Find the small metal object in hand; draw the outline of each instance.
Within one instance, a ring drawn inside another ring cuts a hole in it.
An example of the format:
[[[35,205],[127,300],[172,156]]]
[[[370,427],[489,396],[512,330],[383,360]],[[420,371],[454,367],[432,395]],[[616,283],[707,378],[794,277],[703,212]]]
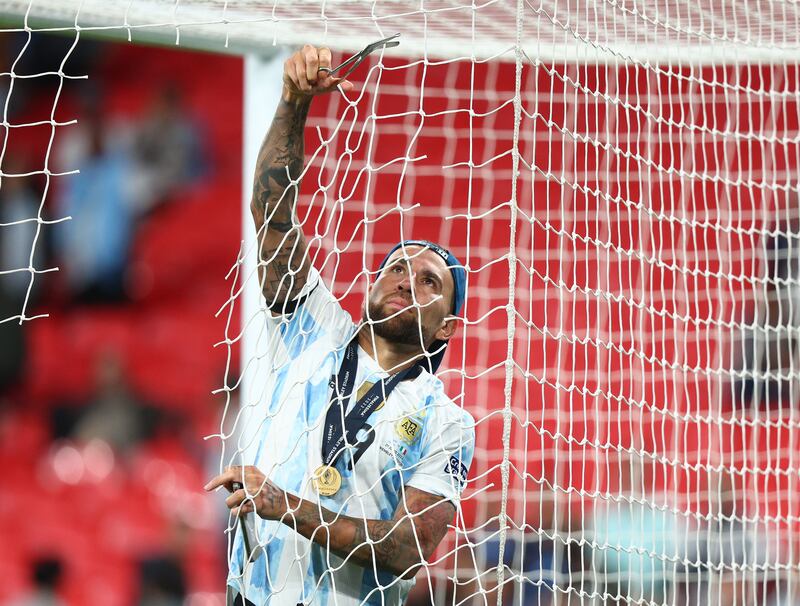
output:
[[[238,516],[238,521],[243,537],[246,561],[249,561],[252,550],[250,546],[249,534],[247,528],[247,514],[240,513]],[[233,482],[231,492],[235,492],[244,488],[243,484],[239,482]]]
[[[361,51],[348,59],[337,67],[332,69],[328,68],[320,68],[319,71],[326,72],[341,78],[345,78],[355,70],[369,55],[377,50],[384,48],[391,48],[399,45],[401,43],[397,39],[401,35],[398,33],[394,35],[375,42],[370,44]],[[347,68],[343,73],[337,74],[340,70]]]

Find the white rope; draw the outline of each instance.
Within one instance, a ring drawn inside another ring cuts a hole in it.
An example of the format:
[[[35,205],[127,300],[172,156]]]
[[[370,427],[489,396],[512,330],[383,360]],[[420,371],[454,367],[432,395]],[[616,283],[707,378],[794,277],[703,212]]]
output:
[[[795,391],[800,383],[796,358],[767,362],[773,344],[797,336],[792,322],[763,324],[768,295],[785,319],[796,317],[798,275],[772,275],[766,267],[765,242],[787,239],[785,254],[796,263],[798,228],[774,200],[795,208],[797,195],[798,87],[797,58],[800,9],[796,3],[741,2],[733,13],[697,1],[622,4],[615,2],[401,0],[391,3],[331,0],[243,1],[84,0],[77,13],[58,0],[8,1],[4,13],[21,4],[32,17],[16,30],[27,36],[48,27],[81,34],[116,32],[135,42],[158,32],[171,44],[193,45],[198,38],[217,51],[322,41],[346,56],[386,33],[402,32],[401,55],[374,56],[353,76],[359,85],[346,99],[318,100],[309,120],[319,145],[309,145],[300,221],[311,245],[308,255],[349,311],[388,243],[398,236],[438,239],[466,263],[469,286],[460,345],[449,348],[450,365],[439,372],[447,393],[477,419],[475,455],[458,521],[420,575],[433,603],[481,601],[494,589],[502,605],[504,584],[521,604],[523,589],[607,599],[623,573],[594,568],[582,589],[563,565],[563,555],[575,542],[592,551],[595,561],[617,554],[659,565],[673,580],[700,556],[651,543],[624,543],[598,532],[604,511],[635,511],[681,523],[676,540],[687,542],[728,522],[775,549],[785,540],[777,523],[797,532],[798,508],[781,504],[796,495],[798,417],[785,402],[760,413],[748,410],[725,411],[732,385],[752,384],[756,400],[765,401],[768,384]],[[246,462],[261,430],[284,410],[284,401],[264,413],[269,387],[228,375],[244,332],[266,333],[266,309],[243,305],[256,274],[243,260],[254,253],[252,242],[242,248],[226,303],[226,408],[216,435],[224,449],[221,462]],[[748,572],[785,580],[800,569],[792,543],[770,561],[749,543],[745,560],[731,564],[706,561],[708,570]],[[1,127],[7,131],[0,154],[2,186],[23,175],[2,163],[13,151],[7,140],[27,128],[66,126],[53,112],[42,121],[14,121],[6,98]],[[263,343],[245,352],[241,374],[274,374],[277,363]],[[0,219],[0,236],[59,222],[41,208],[22,218]],[[0,268],[0,279],[33,278],[55,269],[36,268],[35,241],[24,261]],[[62,71],[20,75],[13,65],[0,68],[12,90],[34,77],[77,78]],[[292,458],[315,425],[304,428],[270,464],[279,465]],[[712,507],[724,491],[741,497],[741,509],[723,515]],[[49,152],[27,175],[58,183]],[[28,296],[0,324],[32,319]],[[730,488],[695,486],[694,482],[719,474],[730,476]],[[740,364],[746,338],[752,338],[756,364]],[[748,63],[772,50],[783,59],[771,66]],[[591,503],[572,527],[569,505]],[[539,542],[539,563],[531,562],[527,542]],[[624,472],[602,468],[622,459],[632,464]],[[554,543],[551,570],[541,554]],[[614,483],[635,478],[629,494]],[[53,6],[53,21],[42,21],[41,10]],[[629,589],[628,602],[650,602]],[[358,486],[358,498],[380,486]],[[269,119],[257,121],[259,141]],[[245,328],[230,324],[240,311]]]
[[[500,526],[497,571],[497,606],[503,606],[503,589],[505,573],[504,561],[508,523],[509,472],[511,451],[511,431],[513,418],[512,403],[513,380],[515,365],[514,361],[515,327],[517,316],[515,305],[516,273],[517,262],[516,241],[518,194],[518,182],[520,166],[520,128],[522,117],[522,100],[521,89],[524,54],[522,48],[522,42],[525,4],[523,0],[517,0],[517,11],[515,57],[515,86],[513,102],[514,110],[514,128],[512,144],[512,177],[510,205],[508,268],[509,266],[507,314],[507,346],[505,372],[502,445],[503,447],[503,458],[501,466],[501,476],[502,482],[499,521]]]

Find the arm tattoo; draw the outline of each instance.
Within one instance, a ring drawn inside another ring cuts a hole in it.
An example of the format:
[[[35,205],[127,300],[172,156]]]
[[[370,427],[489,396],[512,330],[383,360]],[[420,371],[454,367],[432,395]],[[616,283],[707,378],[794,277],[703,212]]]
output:
[[[289,212],[293,211],[291,196],[285,196],[284,192],[291,184],[292,179],[299,179],[304,163],[304,128],[310,106],[310,101],[303,101],[296,105],[281,99],[278,109],[258,155],[253,194],[253,204],[268,215],[270,210],[275,210],[275,206],[283,204],[288,207]]]
[[[335,514],[306,501],[301,502],[293,497],[295,511],[293,521],[284,520],[289,525],[293,525],[296,531],[344,558],[366,568],[387,570],[398,576],[412,578],[418,569],[430,558],[446,532],[455,510],[452,504],[441,497],[411,488],[405,488],[406,501],[400,503],[392,520],[364,520]]]
[[[254,202],[261,209],[269,228],[282,233],[288,232],[293,226],[292,218],[293,210],[288,189],[291,184],[289,174],[299,175],[302,170],[302,164],[290,163],[282,167],[268,167],[262,172],[256,174],[257,183],[254,187]],[[277,203],[272,203],[274,197],[277,197]]]
[[[374,543],[373,547],[377,562],[386,563],[398,552],[398,536],[401,532],[394,531],[395,527],[393,522],[372,521],[370,537]],[[406,531],[403,535],[408,535]],[[399,531],[400,526],[396,527]],[[416,545],[413,546],[416,551]],[[406,539],[410,537],[404,536]]]
[[[299,195],[300,181],[304,163],[304,128],[310,106],[309,99],[294,104],[281,99],[276,115],[259,152],[254,180],[251,210],[258,234],[260,255],[259,273],[263,292],[271,309],[278,309],[284,302],[293,298],[305,284],[309,266],[306,256],[306,241],[294,218],[296,201]]]

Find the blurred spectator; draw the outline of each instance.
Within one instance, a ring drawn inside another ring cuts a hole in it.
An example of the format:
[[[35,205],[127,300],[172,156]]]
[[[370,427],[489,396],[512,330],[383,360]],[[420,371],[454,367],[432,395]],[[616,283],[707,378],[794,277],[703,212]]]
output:
[[[755,563],[754,545],[745,523],[738,517],[732,500],[727,499],[723,502],[719,515],[709,521],[705,543],[705,553],[701,554],[701,570],[705,569],[704,581],[710,601],[721,605],[738,604],[743,606],[748,604],[748,580],[741,570],[734,574],[735,568]]]
[[[22,175],[26,172],[22,163],[13,159],[9,159],[4,162],[3,171],[4,175],[0,183],[0,224],[4,224],[0,237],[0,271],[27,269],[31,261],[31,253],[36,252],[33,262],[34,268],[43,269],[44,239],[41,232],[34,252],[34,244],[38,226],[36,221],[42,196],[36,190],[30,176],[8,176],[12,175]],[[20,299],[20,305],[27,292],[31,279],[31,274],[27,271],[15,271],[14,273],[0,274],[0,290]]]
[[[129,120],[113,120],[102,105],[101,95],[94,88],[84,91],[80,123],[70,127],[60,136],[54,164],[63,172],[79,170],[80,174],[64,177],[59,208],[60,216],[71,215],[73,220],[57,227],[57,251],[65,271],[70,299],[78,303],[112,303],[127,300],[126,272],[133,235],[140,218],[169,199],[179,188],[187,186],[205,171],[199,128],[190,117],[176,88],[167,86],[158,90],[146,114],[138,124]]]
[[[62,565],[60,560],[54,557],[48,557],[34,561],[32,568],[32,579],[34,588],[30,594],[15,602],[11,606],[61,606],[65,603],[58,597],[58,593],[62,575]]]
[[[557,603],[558,588],[564,588],[572,578],[569,558],[563,539],[569,534],[570,514],[565,512],[563,519],[554,520],[554,500],[549,493],[533,491],[530,501],[540,500],[536,512],[525,521],[540,532],[533,532],[527,527],[523,533],[512,524],[506,531],[502,562],[506,569],[501,601],[505,604],[516,604],[522,606],[552,606]],[[492,521],[469,533],[469,543],[475,547],[465,548],[463,541],[457,558],[447,564],[458,569],[457,583],[448,586],[445,603],[455,603],[477,606],[496,602],[498,589],[496,571],[500,556],[500,533],[497,518],[500,513],[500,503],[497,501],[488,505],[487,517]],[[433,603],[436,596],[431,596],[426,583],[419,582],[409,595],[408,606],[420,606]]]
[[[177,88],[168,83],[158,90],[135,133],[134,150],[137,163],[136,186],[140,213],[148,212],[169,198],[176,190],[188,184],[201,175],[204,169],[203,151],[197,125],[191,120]]]
[[[106,119],[102,114],[98,96],[88,98],[82,117],[83,132],[78,131],[72,139],[67,139],[64,144],[75,161],[63,160],[69,167],[80,169],[80,174],[66,176],[59,202],[59,214],[72,216],[72,220],[61,223],[55,231],[57,252],[66,274],[69,292],[73,301],[87,303],[119,302],[125,299],[125,273],[133,229],[134,194],[131,179],[133,160],[124,145],[111,144]],[[80,150],[85,145],[85,157]]]
[[[519,580],[504,587],[503,603],[511,603],[526,606],[550,606],[555,604],[554,588],[558,585],[563,587],[569,575],[567,560],[563,553],[563,542],[548,538],[545,534],[527,533],[523,535],[516,530],[510,528],[506,534],[503,561],[507,569],[506,576],[509,577],[513,574],[520,575]],[[482,544],[482,549],[485,553],[481,557],[486,557],[486,571],[495,569],[499,560],[500,537],[496,535]],[[489,583],[484,582],[484,586],[488,587]]]
[[[0,342],[2,346],[0,350],[0,395],[12,388],[19,382],[24,368],[26,356],[26,348],[24,336],[24,327],[15,319],[10,319],[20,314],[21,308],[17,299],[8,296],[0,290]]]
[[[697,561],[696,582],[687,592],[686,606],[754,606],[758,604],[796,604],[791,595],[788,602],[782,601],[787,597],[786,587],[779,589],[781,577],[770,572],[769,567],[778,564],[785,564],[788,570],[791,566],[778,544],[768,545],[766,539],[777,536],[775,525],[768,527],[764,521],[752,519],[752,514],[748,515],[744,490],[736,488],[735,473],[713,473],[708,487],[710,515],[699,530],[697,543],[698,551],[697,557],[689,556],[691,561]]]
[[[0,321],[18,316],[25,311],[27,315],[32,315],[30,307],[39,288],[32,288],[29,297],[28,292],[33,276],[27,269],[32,262],[34,269],[44,269],[44,239],[41,234],[34,248],[38,225],[35,220],[38,214],[41,197],[35,190],[29,176],[4,176],[0,182],[0,250]],[[17,320],[0,323],[0,342],[3,346],[0,350],[0,393],[17,381],[24,365],[25,347],[23,328]],[[25,172],[22,163],[10,157],[4,163],[4,175],[18,175]],[[33,287],[39,287],[41,280],[41,275],[33,280]]]
[[[744,372],[733,384],[733,410],[752,408],[766,411],[789,410],[798,399],[798,383],[795,371],[798,353],[798,330],[800,326],[800,289],[797,282],[800,277],[800,218],[797,198],[792,195],[784,202],[776,202],[779,208],[772,229],[762,236],[762,267],[758,269],[762,283],[758,288],[754,314],[742,328],[743,339],[738,352],[737,369]]]
[[[652,491],[648,494],[646,487],[653,485],[651,465],[637,455],[621,452],[618,457],[619,485],[618,495],[605,503],[605,507],[598,507],[595,518],[591,521],[594,546],[592,568],[597,574],[596,590],[605,597],[605,604],[621,604],[629,600],[644,603],[662,603],[668,599],[674,578],[676,558],[682,561],[686,546],[678,543],[685,534],[681,529],[679,517],[670,510],[665,494]]]
[[[125,380],[122,362],[115,352],[107,351],[97,356],[95,372],[95,391],[85,406],[77,412],[77,419],[73,419],[72,407],[62,407],[55,413],[56,429],[56,437],[70,437],[81,442],[87,442],[93,439],[99,439],[109,444],[117,453],[124,454],[131,452],[134,448],[151,435],[157,419],[157,410],[144,405],[141,401],[130,389]]]
[[[70,76],[84,76],[92,72],[96,73],[96,66],[107,54],[98,51],[103,43],[82,35],[76,43],[75,35],[54,35],[38,31],[24,32],[4,32],[0,37],[0,72],[12,72],[18,76],[31,76],[38,73],[38,77],[15,77],[13,91],[8,101],[8,116],[13,122],[33,108],[43,105],[49,109],[54,107],[57,98],[68,97],[72,92],[85,87],[85,80],[59,77],[59,70]],[[0,101],[5,103],[11,79],[2,78],[0,82]]]
[[[166,555],[147,558],[140,563],[140,591],[139,606],[182,606],[186,597],[186,582],[183,568],[179,560],[175,557]]]

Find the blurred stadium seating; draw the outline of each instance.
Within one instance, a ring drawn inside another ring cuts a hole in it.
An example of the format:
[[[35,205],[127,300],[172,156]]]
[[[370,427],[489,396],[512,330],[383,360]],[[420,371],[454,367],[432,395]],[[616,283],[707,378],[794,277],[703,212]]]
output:
[[[88,81],[102,88],[104,114],[133,121],[143,112],[157,87],[167,83],[180,89],[184,105],[204,130],[208,156],[206,173],[143,220],[136,232],[130,263],[130,303],[88,307],[62,305],[49,280],[36,309],[52,317],[26,324],[27,358],[22,382],[8,394],[0,394],[0,518],[0,603],[5,603],[30,588],[29,567],[35,557],[54,553],[66,564],[62,595],[69,604],[129,605],[138,601],[138,560],[167,551],[181,558],[189,595],[220,594],[225,582],[225,538],[221,531],[222,518],[202,492],[202,486],[217,455],[215,445],[204,444],[201,437],[211,432],[220,418],[211,391],[221,385],[226,351],[212,348],[224,333],[224,322],[213,315],[228,296],[225,275],[235,257],[240,240],[242,67],[240,59],[113,44],[98,46]],[[94,360],[110,348],[121,357],[129,386],[146,401],[178,415],[186,429],[174,435],[164,428],[125,459],[91,443],[51,442],[50,420],[55,403],[84,401],[92,389]],[[32,128],[12,142],[15,152],[44,167],[50,128]],[[18,121],[48,117],[54,103],[50,94],[39,94],[17,116]],[[83,80],[67,89],[57,108],[58,120],[75,118],[75,94]],[[198,61],[203,64],[206,77],[195,77]],[[51,213],[55,196],[46,198]],[[68,127],[56,128],[56,138]]]

